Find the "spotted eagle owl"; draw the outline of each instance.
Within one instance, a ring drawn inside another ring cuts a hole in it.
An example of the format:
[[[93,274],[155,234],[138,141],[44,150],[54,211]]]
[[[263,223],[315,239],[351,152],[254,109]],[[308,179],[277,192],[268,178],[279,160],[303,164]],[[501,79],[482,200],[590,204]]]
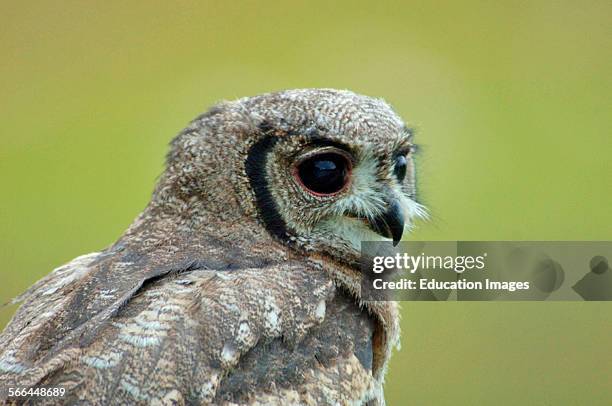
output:
[[[386,102],[347,91],[306,89],[285,91],[220,103],[196,119],[172,141],[167,164],[148,205],[116,243],[104,250],[77,258],[49,274],[15,300],[24,302],[0,337],[0,387],[65,387],[62,399],[36,399],[41,402],[120,404],[213,404],[226,405],[307,404],[384,404],[383,382],[389,357],[399,338],[397,303],[362,300],[359,265],[360,243],[364,240],[388,239],[397,243],[422,210],[415,198],[415,180],[411,133]]]

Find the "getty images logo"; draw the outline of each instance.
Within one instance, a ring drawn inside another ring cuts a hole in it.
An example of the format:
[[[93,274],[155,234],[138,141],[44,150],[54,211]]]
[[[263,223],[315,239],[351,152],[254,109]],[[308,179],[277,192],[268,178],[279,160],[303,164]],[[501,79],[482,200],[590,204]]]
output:
[[[373,272],[379,274],[386,270],[395,269],[401,269],[410,271],[410,273],[414,273],[418,270],[430,270],[435,269],[452,270],[458,273],[462,273],[467,270],[483,270],[485,267],[485,260],[487,254],[486,252],[478,256],[456,256],[426,255],[422,253],[416,256],[405,253],[398,253],[393,256],[375,256],[373,259]]]

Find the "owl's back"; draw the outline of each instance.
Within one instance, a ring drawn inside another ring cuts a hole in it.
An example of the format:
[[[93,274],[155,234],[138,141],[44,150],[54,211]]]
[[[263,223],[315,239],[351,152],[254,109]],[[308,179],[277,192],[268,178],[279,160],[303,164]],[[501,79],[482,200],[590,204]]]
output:
[[[105,404],[165,402],[231,404],[324,404],[358,402],[377,396],[381,389],[372,377],[372,338],[375,326],[367,312],[363,312],[350,295],[336,287],[325,271],[291,260],[275,261],[245,254],[230,262],[220,260],[224,255],[186,258],[164,266],[145,255],[115,247],[103,252],[83,256],[56,270],[31,288],[22,298],[24,303],[1,337],[0,386],[59,386],[67,389],[66,403],[86,399],[95,399]]]

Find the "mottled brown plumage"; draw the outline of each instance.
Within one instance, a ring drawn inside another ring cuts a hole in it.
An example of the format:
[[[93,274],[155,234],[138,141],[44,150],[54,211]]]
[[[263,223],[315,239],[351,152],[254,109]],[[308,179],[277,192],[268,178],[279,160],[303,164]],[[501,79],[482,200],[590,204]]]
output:
[[[146,209],[115,244],[102,251],[77,258],[36,283],[18,299],[24,303],[0,337],[0,386],[60,386],[67,387],[66,404],[82,400],[106,404],[384,404],[382,386],[387,362],[399,336],[397,307],[394,302],[365,302],[360,299],[359,240],[380,238],[373,230],[396,239],[398,233],[377,225],[394,201],[408,221],[421,213],[414,199],[414,175],[409,131],[385,102],[345,91],[313,90],[286,91],[221,103],[193,121],[172,143],[165,170]],[[348,188],[333,196],[318,196],[305,190],[294,174],[295,163],[304,153],[338,147],[353,160]],[[393,175],[396,154],[408,155],[406,180]]]

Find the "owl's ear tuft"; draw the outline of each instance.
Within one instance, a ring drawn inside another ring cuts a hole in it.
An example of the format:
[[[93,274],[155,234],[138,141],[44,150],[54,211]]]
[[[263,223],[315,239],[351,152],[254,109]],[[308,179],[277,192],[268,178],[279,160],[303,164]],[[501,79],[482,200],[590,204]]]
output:
[[[196,117],[193,121],[200,121],[209,118],[213,117],[220,114],[224,111],[224,104],[222,103],[214,106],[210,108],[210,109]]]

